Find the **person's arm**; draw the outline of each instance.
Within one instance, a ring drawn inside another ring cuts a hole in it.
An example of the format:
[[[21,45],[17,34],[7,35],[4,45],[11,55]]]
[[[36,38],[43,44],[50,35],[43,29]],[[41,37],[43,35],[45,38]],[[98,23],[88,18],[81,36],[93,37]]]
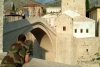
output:
[[[29,61],[29,54],[26,54],[25,59],[25,63],[28,63]]]

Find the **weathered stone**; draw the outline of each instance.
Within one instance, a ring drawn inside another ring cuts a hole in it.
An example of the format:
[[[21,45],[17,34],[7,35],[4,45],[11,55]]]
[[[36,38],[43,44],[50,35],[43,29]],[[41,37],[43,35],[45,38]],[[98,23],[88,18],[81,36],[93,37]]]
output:
[[[0,65],[1,63],[1,62],[4,57],[4,55],[5,57],[7,53],[5,52],[1,53],[0,54]]]
[[[3,40],[3,8],[4,8],[3,4],[4,0],[0,0],[0,53],[4,52],[3,51],[3,42],[2,44]]]
[[[33,58],[30,62],[23,65],[23,67],[79,67],[77,66],[69,65],[61,63],[60,63],[49,61],[39,59]]]
[[[80,15],[85,16],[86,9],[85,8],[85,1],[87,0],[79,0],[81,1],[77,0],[72,0],[66,1],[68,0],[62,0],[62,12],[63,12],[69,9],[80,14]]]

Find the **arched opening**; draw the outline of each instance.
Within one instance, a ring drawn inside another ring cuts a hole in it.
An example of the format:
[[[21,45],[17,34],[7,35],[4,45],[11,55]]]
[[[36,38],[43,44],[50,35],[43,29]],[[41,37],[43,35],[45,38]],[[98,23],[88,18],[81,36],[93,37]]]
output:
[[[51,43],[50,39],[47,34],[42,30],[43,29],[37,28],[30,31],[31,33],[30,35],[33,35],[32,41],[33,40],[33,58],[39,58],[39,59],[49,60],[49,61],[54,61],[54,50],[53,49],[52,43]],[[32,37],[32,36],[31,37]]]

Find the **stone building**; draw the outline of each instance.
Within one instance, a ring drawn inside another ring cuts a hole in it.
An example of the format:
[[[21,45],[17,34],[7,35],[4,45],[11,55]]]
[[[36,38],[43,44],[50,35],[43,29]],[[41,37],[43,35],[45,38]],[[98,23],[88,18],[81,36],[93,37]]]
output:
[[[71,10],[67,10],[62,13],[65,14],[69,16],[73,19],[73,33],[74,37],[79,38],[93,37],[95,37],[95,31],[96,33],[95,28],[95,21],[91,19],[87,18],[84,16],[82,16],[76,12],[75,12]],[[84,25],[83,26],[83,24],[84,24]]]
[[[45,14],[47,15],[42,16],[41,18],[45,19],[45,21],[53,27],[54,25],[55,20],[57,17],[57,15]]]
[[[99,27],[100,23],[100,0],[92,0],[94,1],[90,0],[90,9],[88,10],[89,14],[89,18],[90,18],[96,21],[96,32],[97,32],[96,36],[100,37],[100,30],[99,32],[100,28],[99,30],[100,25]]]
[[[61,7],[50,7],[46,8],[46,13],[57,13],[61,12]]]
[[[43,14],[43,10],[41,6],[38,4],[28,4],[23,7],[26,8],[29,13],[29,17],[36,16],[41,16]]]
[[[91,66],[92,59],[94,59],[96,55],[94,54],[99,53],[99,49],[100,45],[99,46],[100,40],[100,38],[98,37],[96,37],[96,32],[97,34],[96,29],[97,31],[96,25],[96,21],[92,19],[86,17],[85,14],[86,16],[85,7],[85,0],[81,0],[81,3],[79,3],[79,0],[72,0],[66,1],[68,0],[62,0],[62,14],[56,18],[55,24],[57,35],[57,48],[58,52],[57,53],[57,57],[56,61],[63,63],[65,63],[73,65],[80,65],[82,67],[86,67]],[[88,61],[89,61],[89,63],[84,63]],[[98,63],[97,66],[99,66]],[[81,4],[82,3],[84,4]]]
[[[78,16],[78,17],[73,18],[73,33],[74,37],[79,38],[93,37],[94,37],[96,36],[95,31],[96,33],[95,27],[95,23],[96,25],[95,20],[90,19],[82,16]],[[84,24],[84,25],[83,26],[83,24]]]

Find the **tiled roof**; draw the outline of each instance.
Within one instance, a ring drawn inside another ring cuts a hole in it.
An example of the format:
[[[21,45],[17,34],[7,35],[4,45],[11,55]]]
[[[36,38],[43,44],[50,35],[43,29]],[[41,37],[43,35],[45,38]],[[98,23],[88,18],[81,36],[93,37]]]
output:
[[[7,8],[6,13],[10,13],[12,11],[8,9]]]
[[[77,16],[73,18],[73,21],[79,22],[82,21],[92,21],[96,22],[92,19],[88,18],[84,16]]]
[[[40,4],[28,4],[23,7],[31,7],[40,6]]]

